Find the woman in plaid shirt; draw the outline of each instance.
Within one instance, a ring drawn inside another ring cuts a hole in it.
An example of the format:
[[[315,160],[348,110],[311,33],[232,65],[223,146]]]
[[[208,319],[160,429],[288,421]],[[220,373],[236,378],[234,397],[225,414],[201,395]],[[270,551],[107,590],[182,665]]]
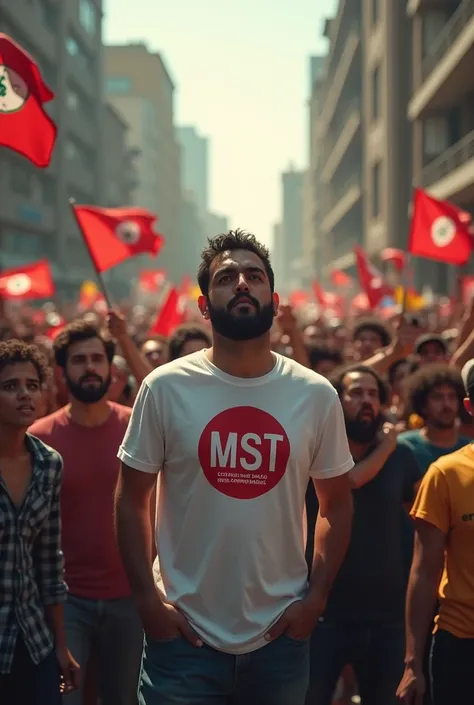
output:
[[[14,340],[0,343],[0,655],[0,702],[4,705],[60,705],[62,693],[75,689],[78,666],[68,650],[63,622],[63,602],[66,598],[67,590],[63,577],[63,557],[61,549],[60,494],[62,475],[62,458],[57,452],[26,432],[37,417],[43,386],[48,374],[47,364],[36,347]]]

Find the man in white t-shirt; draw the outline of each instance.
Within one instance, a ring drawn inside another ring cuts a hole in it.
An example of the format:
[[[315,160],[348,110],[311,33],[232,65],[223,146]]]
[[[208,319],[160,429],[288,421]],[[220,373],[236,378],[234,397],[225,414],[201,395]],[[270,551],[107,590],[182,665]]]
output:
[[[352,501],[348,472],[354,465],[348,447],[343,414],[336,391],[324,378],[292,361],[270,351],[270,329],[279,305],[267,249],[241,230],[214,238],[203,252],[198,278],[202,294],[198,304],[202,315],[212,323],[213,346],[174,361],[153,371],[142,384],[119,455],[123,466],[116,496],[117,530],[122,557],[138,603],[146,634],[139,698],[142,705],[304,705],[309,677],[309,636],[325,606],[328,592],[344,557],[350,537]],[[321,509],[316,528],[314,564],[308,585],[303,514],[308,479],[313,478]],[[159,475],[156,538],[159,568],[155,582],[151,563],[153,551],[149,504]]]

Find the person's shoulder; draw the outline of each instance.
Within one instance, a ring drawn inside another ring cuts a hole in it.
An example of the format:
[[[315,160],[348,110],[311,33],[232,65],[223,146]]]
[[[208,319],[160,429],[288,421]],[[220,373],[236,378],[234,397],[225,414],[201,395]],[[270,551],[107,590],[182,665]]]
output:
[[[120,420],[124,420],[128,422],[130,418],[132,412],[132,408],[115,402],[108,402],[113,414]]]
[[[68,418],[65,406],[56,411],[34,422],[28,432],[34,436],[47,436],[53,433],[56,428],[64,426],[68,422]]]
[[[435,468],[440,472],[447,477],[457,475],[465,470],[467,464],[470,469],[474,469],[474,453],[471,447],[471,441],[467,445],[453,452],[438,458],[431,466],[431,468]]]
[[[161,385],[186,378],[192,375],[206,374],[207,370],[204,361],[203,351],[198,351],[188,355],[178,358],[170,362],[166,363],[155,369],[145,377],[144,384],[153,390]]]
[[[324,395],[333,398],[338,395],[333,385],[323,376],[311,369],[287,357],[277,354],[281,370],[282,377],[289,378],[292,382],[300,384]]]
[[[398,440],[402,442],[415,443],[415,444],[420,442],[421,438],[420,434],[418,430],[410,430],[399,433]]]
[[[36,457],[45,462],[51,467],[60,470],[62,467],[63,461],[60,453],[29,431],[26,435],[27,442],[31,450]]]

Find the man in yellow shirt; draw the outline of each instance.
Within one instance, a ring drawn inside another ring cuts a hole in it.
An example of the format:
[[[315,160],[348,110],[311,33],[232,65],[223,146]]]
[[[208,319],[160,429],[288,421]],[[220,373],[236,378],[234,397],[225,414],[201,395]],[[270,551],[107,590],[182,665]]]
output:
[[[426,686],[423,674],[423,655],[437,598],[439,602],[430,657],[430,686],[433,705],[454,705],[465,700],[474,682],[474,446],[471,444],[453,453],[442,457],[431,465],[420,486],[411,514],[415,522],[415,548],[407,595],[406,618],[407,625],[405,671],[397,693],[400,699],[407,705],[421,705]],[[465,406],[469,413],[474,414],[474,363],[462,372],[467,394]]]

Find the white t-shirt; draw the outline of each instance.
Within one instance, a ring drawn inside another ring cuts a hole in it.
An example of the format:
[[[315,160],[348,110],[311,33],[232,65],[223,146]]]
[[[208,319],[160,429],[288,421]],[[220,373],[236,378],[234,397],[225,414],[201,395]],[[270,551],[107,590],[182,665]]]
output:
[[[264,634],[290,604],[303,597],[307,588],[307,568],[304,552],[303,520],[306,488],[310,477],[324,479],[348,473],[352,466],[342,410],[336,391],[324,377],[278,354],[274,368],[261,378],[236,378],[221,371],[206,358],[206,351],[199,351],[154,370],[144,381],[135,402],[129,426],[118,455],[125,464],[139,471],[160,474],[156,539],[159,561],[158,586],[168,601],[178,606],[204,641],[216,649],[235,654],[249,652],[265,645]]]

